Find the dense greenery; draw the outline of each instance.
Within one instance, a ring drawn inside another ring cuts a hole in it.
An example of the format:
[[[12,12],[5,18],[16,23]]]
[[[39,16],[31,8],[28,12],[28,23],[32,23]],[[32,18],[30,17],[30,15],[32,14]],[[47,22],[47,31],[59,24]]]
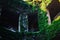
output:
[[[38,17],[38,23],[39,31],[35,32],[22,32],[24,31],[20,32],[16,31],[17,32],[13,32],[4,28],[3,26],[0,26],[0,36],[1,36],[0,40],[25,40],[23,39],[30,40],[34,40],[32,39],[37,40],[53,40],[51,39],[55,37],[57,32],[60,32],[60,19],[56,21],[55,20],[50,24],[52,25],[48,25],[48,20],[47,22],[48,18],[46,15],[47,13],[43,11],[38,7],[38,11],[37,9],[38,13],[37,15]],[[28,8],[30,8],[27,4],[23,4],[22,0],[21,2],[14,1],[18,3],[23,7],[21,8],[26,8],[27,7],[27,9],[25,10],[29,10],[29,11],[27,11],[28,13],[30,11],[31,13],[30,9],[31,11],[32,9],[33,8],[29,9]],[[14,9],[17,8],[16,6],[17,4],[14,6],[13,7]],[[33,10],[35,10],[35,6],[34,9]],[[5,4],[5,6],[6,6],[6,5]],[[11,5],[10,4],[10,6],[11,6]],[[15,7],[16,8],[14,8],[14,7]],[[23,12],[24,12],[24,11],[23,10]],[[33,11],[33,12],[34,12],[35,11]],[[21,25],[21,27],[22,27],[22,26]]]

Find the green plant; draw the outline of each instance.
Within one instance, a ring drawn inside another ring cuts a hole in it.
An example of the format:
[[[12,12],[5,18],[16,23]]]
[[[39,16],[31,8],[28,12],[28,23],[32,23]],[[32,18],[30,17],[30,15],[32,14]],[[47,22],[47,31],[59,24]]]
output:
[[[38,11],[37,9],[38,13],[37,15],[38,17],[38,26],[36,27],[39,27],[39,31],[35,32],[24,32],[24,30],[22,25],[21,23],[22,31],[23,32],[17,32],[19,31],[13,32],[4,28],[4,26],[0,26],[0,34],[1,38],[0,39],[3,40],[23,40],[23,38],[26,38],[26,40],[34,40],[32,39],[39,40],[53,40],[51,39],[55,37],[57,32],[60,32],[60,19],[56,21],[53,21],[51,25],[48,25],[48,20],[47,22],[48,18],[46,15],[47,13],[42,10],[38,7],[37,6]],[[31,10],[34,10],[33,13],[35,10],[36,7],[31,7],[33,8],[29,9],[27,8],[30,8],[28,5],[28,4],[25,3],[24,5],[22,1],[19,2],[19,0],[17,1],[18,0],[12,2],[16,5],[14,5],[13,6],[14,10],[16,10],[18,8],[15,6],[20,3],[20,7],[21,6],[24,8],[26,7],[27,9],[25,9],[26,11],[28,9],[28,11],[27,12],[29,12],[29,11],[32,12]],[[17,4],[14,3],[17,2]],[[9,6],[11,6],[10,4]],[[22,12],[24,12],[23,10]],[[5,4],[5,6],[6,6],[6,5]],[[7,4],[7,6],[8,6],[8,5]],[[3,11],[2,10],[2,12],[3,12]]]

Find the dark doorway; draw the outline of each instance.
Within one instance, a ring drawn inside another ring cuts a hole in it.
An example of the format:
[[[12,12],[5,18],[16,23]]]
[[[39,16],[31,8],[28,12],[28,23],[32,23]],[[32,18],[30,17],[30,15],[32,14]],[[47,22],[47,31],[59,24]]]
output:
[[[38,12],[36,10],[35,12],[28,15],[28,20],[29,24],[28,22],[29,26],[29,31],[38,31],[39,30],[38,27],[38,23],[37,14]]]

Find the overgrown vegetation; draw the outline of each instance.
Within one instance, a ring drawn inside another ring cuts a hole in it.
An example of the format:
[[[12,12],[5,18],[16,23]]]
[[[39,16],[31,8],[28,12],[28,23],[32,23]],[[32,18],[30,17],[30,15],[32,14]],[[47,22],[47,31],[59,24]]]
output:
[[[50,24],[52,25],[48,25],[48,20],[47,22],[48,18],[46,15],[47,13],[46,12],[42,10],[38,7],[38,11],[37,9],[38,13],[37,15],[38,17],[38,23],[39,31],[35,32],[20,32],[16,31],[18,32],[13,32],[6,29],[2,26],[0,26],[0,34],[1,38],[0,39],[3,40],[25,40],[23,39],[30,40],[34,40],[32,39],[37,40],[53,40],[51,39],[55,37],[57,32],[60,32],[60,17],[59,19],[55,21],[55,20]],[[25,5],[25,6],[22,6],[22,9],[24,7],[25,8],[26,7],[27,3],[26,5],[22,3],[21,1],[20,5]],[[28,11],[27,11],[28,13],[31,9]],[[14,9],[17,7],[13,6],[16,7]],[[35,10],[35,7],[34,8]]]

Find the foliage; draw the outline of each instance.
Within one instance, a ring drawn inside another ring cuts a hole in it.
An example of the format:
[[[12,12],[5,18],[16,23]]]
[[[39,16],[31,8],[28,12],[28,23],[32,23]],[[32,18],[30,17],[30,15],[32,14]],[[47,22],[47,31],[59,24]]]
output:
[[[15,31],[17,32],[13,32],[4,28],[3,26],[0,26],[0,34],[1,38],[0,39],[3,40],[24,40],[24,38],[27,40],[34,40],[32,39],[39,40],[53,40],[51,39],[55,37],[57,32],[60,32],[60,19],[56,20],[57,21],[54,20],[51,25],[48,25],[48,20],[47,22],[48,17],[46,16],[46,12],[42,10],[38,7],[38,11],[37,9],[38,13],[37,15],[38,17],[38,23],[39,31],[35,32],[23,32],[25,30],[21,29],[24,30],[21,32]],[[24,7],[22,8],[27,8],[25,7],[29,5],[26,4],[23,4],[23,2],[20,2],[20,6]],[[14,10],[15,9],[14,6],[15,8],[17,4],[15,5],[13,5]],[[32,10],[35,10],[35,7],[33,7],[34,9]],[[30,8],[29,12],[31,10]],[[16,2],[16,1],[18,0],[14,1]],[[18,3],[19,2],[17,2],[17,3]],[[12,5],[12,4],[11,3],[11,5]],[[28,8],[30,7],[27,7]],[[22,24],[21,23],[21,25],[22,25]]]
[[[52,0],[35,0],[29,1],[31,0],[26,0],[24,1],[30,5],[35,6],[36,6],[36,4],[37,2],[41,10],[46,11],[46,7],[50,4]],[[35,4],[35,2],[36,2],[36,3]],[[40,3],[39,4],[39,2],[40,2]]]

